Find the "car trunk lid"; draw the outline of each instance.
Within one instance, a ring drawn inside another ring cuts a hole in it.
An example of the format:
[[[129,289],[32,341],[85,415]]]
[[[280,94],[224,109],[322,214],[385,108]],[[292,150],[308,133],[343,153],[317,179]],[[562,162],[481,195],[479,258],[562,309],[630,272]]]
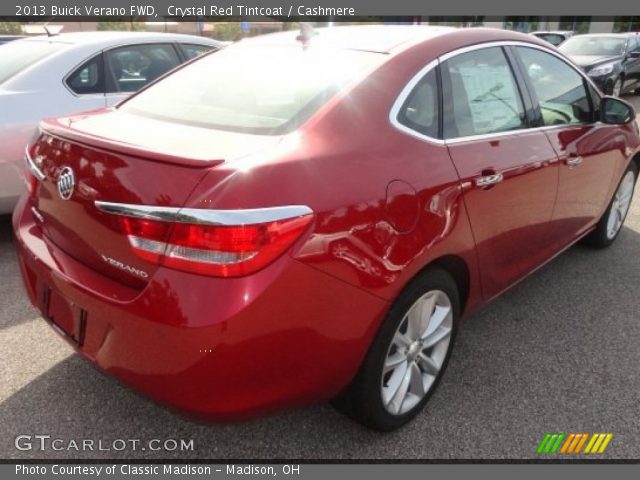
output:
[[[135,254],[131,248],[120,217],[100,210],[95,203],[101,201],[150,206],[183,207],[193,190],[210,169],[224,162],[226,158],[234,158],[248,153],[256,143],[236,138],[231,139],[223,132],[194,132],[187,128],[180,126],[184,143],[177,141],[178,133],[162,129],[152,136],[156,121],[142,119],[138,124],[138,136],[128,132],[135,127],[125,122],[117,126],[103,117],[98,120],[92,116],[82,119],[66,119],[42,122],[40,137],[30,149],[29,153],[46,177],[39,183],[31,201],[41,219],[40,224],[46,238],[76,260],[109,277],[134,288],[143,288],[158,267]],[[201,142],[194,146],[189,142]]]

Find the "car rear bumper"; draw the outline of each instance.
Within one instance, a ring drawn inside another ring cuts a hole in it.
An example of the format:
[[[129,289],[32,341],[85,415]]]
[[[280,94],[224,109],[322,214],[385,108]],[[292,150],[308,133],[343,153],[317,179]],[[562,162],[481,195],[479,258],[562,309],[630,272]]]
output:
[[[251,276],[233,279],[212,278],[160,268],[145,288],[136,291],[115,282],[78,262],[45,239],[35,222],[27,198],[23,197],[15,210],[13,219],[20,266],[25,286],[32,302],[78,352],[102,369],[134,388],[163,403],[195,415],[211,419],[236,419],[273,410],[330,398],[346,386],[357,370],[380,321],[388,309],[388,303],[377,297],[333,278],[285,255],[273,264]]]

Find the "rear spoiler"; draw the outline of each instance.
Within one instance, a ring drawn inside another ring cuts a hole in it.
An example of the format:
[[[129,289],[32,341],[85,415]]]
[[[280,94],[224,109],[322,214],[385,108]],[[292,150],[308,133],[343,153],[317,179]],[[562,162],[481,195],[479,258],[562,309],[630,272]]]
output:
[[[81,132],[73,128],[72,124],[75,119],[83,118],[84,115],[75,117],[49,118],[42,120],[39,125],[40,132],[77,143],[115,153],[119,153],[146,160],[172,164],[177,164],[188,167],[201,168],[208,168],[224,162],[224,159],[187,158],[139,147],[135,145],[118,142],[105,138]]]

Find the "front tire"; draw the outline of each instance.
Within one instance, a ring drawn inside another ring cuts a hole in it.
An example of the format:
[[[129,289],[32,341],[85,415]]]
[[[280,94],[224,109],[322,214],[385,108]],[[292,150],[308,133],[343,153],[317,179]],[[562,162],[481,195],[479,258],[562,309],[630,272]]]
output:
[[[345,392],[333,402],[336,407],[355,420],[375,430],[388,431],[401,427],[421,412],[438,384],[446,368],[454,342],[460,311],[460,300],[457,286],[453,278],[446,272],[433,267],[412,281],[396,301],[387,315],[355,379]]]
[[[608,207],[596,226],[595,230],[585,237],[584,243],[596,248],[604,248],[608,247],[615,241],[619,234],[631,204],[638,172],[635,163],[632,162],[624,174]]]

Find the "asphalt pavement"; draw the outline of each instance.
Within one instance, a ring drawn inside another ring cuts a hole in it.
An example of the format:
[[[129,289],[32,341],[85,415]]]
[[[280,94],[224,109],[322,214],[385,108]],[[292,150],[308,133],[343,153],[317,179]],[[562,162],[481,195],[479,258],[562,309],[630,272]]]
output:
[[[577,245],[463,323],[448,370],[426,410],[413,422],[399,431],[383,434],[369,431],[322,404],[238,424],[205,424],[186,419],[128,389],[85,362],[39,318],[22,289],[11,236],[10,217],[0,218],[0,458],[108,458],[323,459],[512,459],[537,458],[536,447],[546,432],[612,432],[613,438],[602,458],[640,459],[640,201],[637,193],[626,223],[615,245],[601,252]],[[168,439],[192,441],[193,449],[182,450],[169,441],[166,450],[150,450]],[[94,440],[94,450],[77,451],[72,445],[81,446],[83,439]],[[43,452],[35,435],[49,435]],[[640,97],[626,97],[634,103],[640,112]],[[47,441],[61,439],[55,451]],[[16,448],[15,438],[25,434],[18,442],[23,450]],[[120,452],[121,440],[129,446]],[[139,440],[134,452],[131,440]]]

